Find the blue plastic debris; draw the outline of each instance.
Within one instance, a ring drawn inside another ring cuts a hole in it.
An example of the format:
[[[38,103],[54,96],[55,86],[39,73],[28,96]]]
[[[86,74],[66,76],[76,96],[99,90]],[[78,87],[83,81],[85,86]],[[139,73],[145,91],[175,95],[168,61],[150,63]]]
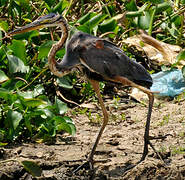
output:
[[[155,94],[161,96],[168,96],[173,97],[177,95],[178,95],[184,91],[185,93],[185,79],[182,74],[181,70],[180,70],[174,69],[176,70],[164,71],[154,74],[151,75],[153,79],[153,84],[151,88],[149,89]]]

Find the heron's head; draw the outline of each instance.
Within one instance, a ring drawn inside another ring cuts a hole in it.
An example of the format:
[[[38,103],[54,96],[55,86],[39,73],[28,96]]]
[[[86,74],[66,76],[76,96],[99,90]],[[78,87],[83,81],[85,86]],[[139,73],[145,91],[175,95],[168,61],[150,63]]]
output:
[[[11,36],[17,34],[27,32],[33,30],[41,29],[44,28],[49,27],[60,26],[61,23],[66,24],[66,22],[63,16],[58,14],[52,13],[49,14],[44,16],[42,16],[40,17],[31,23],[27,25],[14,30],[8,33],[7,35]]]

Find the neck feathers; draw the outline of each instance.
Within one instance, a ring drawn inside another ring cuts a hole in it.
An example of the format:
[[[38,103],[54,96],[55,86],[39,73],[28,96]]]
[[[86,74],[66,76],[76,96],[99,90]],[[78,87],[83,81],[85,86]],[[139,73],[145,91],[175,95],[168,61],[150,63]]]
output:
[[[57,69],[57,65],[58,63],[55,58],[55,56],[58,50],[62,48],[66,41],[68,36],[68,26],[66,20],[63,18],[60,25],[62,31],[62,35],[59,41],[55,44],[53,44],[52,48],[51,48],[49,53],[48,56],[48,64],[50,69],[53,74],[59,77],[62,77],[63,75],[63,73]]]

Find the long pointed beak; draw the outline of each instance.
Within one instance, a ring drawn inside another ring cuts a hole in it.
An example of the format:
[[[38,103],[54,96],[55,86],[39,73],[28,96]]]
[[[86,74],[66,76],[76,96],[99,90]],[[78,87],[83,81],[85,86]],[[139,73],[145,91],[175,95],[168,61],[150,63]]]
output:
[[[8,36],[10,36],[26,32],[33,30],[40,29],[44,27],[45,26],[38,21],[35,21],[25,26],[19,28],[7,33]]]

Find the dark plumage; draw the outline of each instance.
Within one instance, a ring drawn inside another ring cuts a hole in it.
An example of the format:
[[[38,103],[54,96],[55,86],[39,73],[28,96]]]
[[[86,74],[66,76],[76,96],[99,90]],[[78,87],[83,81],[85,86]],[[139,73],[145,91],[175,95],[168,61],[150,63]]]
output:
[[[126,78],[131,81],[135,82],[137,84],[144,86],[148,88],[152,85],[152,79],[150,75],[147,71],[143,66],[127,57],[117,46],[112,43],[100,38],[82,32],[78,32],[72,36],[68,43],[66,47],[66,53],[62,61],[58,66],[59,70],[66,70],[72,68],[76,66],[81,66],[89,79],[101,80],[105,80],[109,79],[110,80],[117,76],[121,76]]]

